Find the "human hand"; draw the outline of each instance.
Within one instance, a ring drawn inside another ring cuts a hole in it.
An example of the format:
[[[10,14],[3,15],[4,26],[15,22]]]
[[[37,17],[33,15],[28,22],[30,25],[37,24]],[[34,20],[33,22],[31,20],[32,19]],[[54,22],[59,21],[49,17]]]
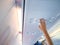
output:
[[[41,29],[44,33],[46,30],[46,26],[45,19],[41,18],[40,21],[39,29]]]

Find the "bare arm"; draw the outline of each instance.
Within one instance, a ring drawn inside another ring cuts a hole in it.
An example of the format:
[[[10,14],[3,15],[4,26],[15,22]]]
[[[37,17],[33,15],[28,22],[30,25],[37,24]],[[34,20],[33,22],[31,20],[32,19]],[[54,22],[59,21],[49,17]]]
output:
[[[53,45],[52,41],[48,33],[46,28],[46,24],[44,19],[40,19],[40,23],[39,27],[42,31],[43,32],[47,42],[48,42],[48,45]]]

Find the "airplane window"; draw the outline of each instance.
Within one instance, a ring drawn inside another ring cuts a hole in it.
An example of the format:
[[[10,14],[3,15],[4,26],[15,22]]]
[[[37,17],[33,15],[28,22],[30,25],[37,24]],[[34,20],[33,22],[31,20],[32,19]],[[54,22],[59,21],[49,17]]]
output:
[[[32,45],[36,43],[36,42],[40,40],[40,42],[42,38],[43,40],[46,38],[43,38],[43,34],[39,29],[38,27],[39,23],[39,19],[44,18],[46,21],[47,30],[50,35],[51,33],[51,37],[52,39],[53,40],[56,38],[52,38],[52,37],[56,37],[54,35],[56,34],[55,31],[57,32],[59,32],[60,27],[59,29],[60,25],[60,1],[58,0],[25,0],[25,7],[24,20],[24,24],[23,37],[23,45]],[[60,43],[60,39],[59,37],[59,41]],[[56,45],[57,45],[57,44],[53,44]],[[54,41],[52,42],[54,43]],[[58,31],[56,31],[56,30],[57,30]],[[52,36],[52,34],[53,34],[53,35]]]

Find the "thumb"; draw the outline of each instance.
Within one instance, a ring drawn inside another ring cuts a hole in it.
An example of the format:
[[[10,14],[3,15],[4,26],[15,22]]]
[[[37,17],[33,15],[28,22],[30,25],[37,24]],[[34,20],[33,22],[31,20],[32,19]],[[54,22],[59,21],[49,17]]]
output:
[[[42,26],[40,25],[39,24],[39,29],[42,30]]]

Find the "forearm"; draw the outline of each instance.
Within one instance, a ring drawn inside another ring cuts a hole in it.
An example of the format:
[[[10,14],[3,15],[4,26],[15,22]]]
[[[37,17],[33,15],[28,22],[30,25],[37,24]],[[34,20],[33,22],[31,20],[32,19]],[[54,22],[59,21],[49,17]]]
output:
[[[40,19],[40,23],[39,27],[42,31],[43,32],[47,42],[48,42],[48,45],[53,45],[52,41],[46,29],[46,26],[45,19],[41,18],[43,19]]]
[[[47,31],[43,31],[45,37],[48,44],[49,45],[53,45],[52,41]]]

